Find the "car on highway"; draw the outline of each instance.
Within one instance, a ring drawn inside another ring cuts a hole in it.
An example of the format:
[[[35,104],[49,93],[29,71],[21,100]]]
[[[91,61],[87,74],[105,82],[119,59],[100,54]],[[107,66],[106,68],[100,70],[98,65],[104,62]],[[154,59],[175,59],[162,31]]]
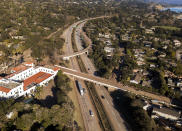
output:
[[[105,98],[102,94],[101,97],[102,99],[106,99]]]
[[[94,115],[92,111],[90,109],[89,112],[90,116],[92,116],[93,118]]]

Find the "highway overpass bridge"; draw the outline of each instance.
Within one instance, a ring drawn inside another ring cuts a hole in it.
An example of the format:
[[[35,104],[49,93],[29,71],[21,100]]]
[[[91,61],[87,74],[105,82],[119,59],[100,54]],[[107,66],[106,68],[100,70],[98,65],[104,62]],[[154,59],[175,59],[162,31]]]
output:
[[[167,104],[171,103],[170,99],[166,97],[154,94],[140,90],[138,90],[134,88],[126,86],[123,85],[117,82],[110,80],[99,77],[93,75],[80,72],[75,70],[60,66],[58,66],[63,72],[64,74],[75,77],[81,79],[88,81],[104,86],[111,88],[120,89],[124,91],[130,92],[135,94],[138,95],[147,97],[151,99],[157,100],[163,103],[169,103]]]
[[[88,54],[89,50],[89,48],[92,46],[89,46],[83,50],[76,52],[73,53],[68,55],[63,55],[60,57],[64,60],[68,60],[73,57],[78,56],[84,54]]]

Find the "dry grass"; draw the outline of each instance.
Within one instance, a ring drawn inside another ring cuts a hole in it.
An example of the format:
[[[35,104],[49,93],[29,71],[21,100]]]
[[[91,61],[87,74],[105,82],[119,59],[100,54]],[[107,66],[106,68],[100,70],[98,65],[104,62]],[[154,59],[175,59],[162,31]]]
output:
[[[46,99],[47,96],[52,96],[53,97],[52,89],[54,85],[54,81],[52,79],[49,84],[48,85],[48,86],[43,87],[43,91],[42,89],[40,96],[40,99]]]

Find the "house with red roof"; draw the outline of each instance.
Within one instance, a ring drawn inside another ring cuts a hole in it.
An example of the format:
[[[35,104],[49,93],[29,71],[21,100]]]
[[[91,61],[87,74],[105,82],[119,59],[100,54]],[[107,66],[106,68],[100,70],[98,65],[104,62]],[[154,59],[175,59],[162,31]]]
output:
[[[61,69],[57,67],[50,67],[50,68],[39,66],[35,66],[34,63],[30,62],[26,62],[24,63],[11,69],[11,74],[10,74],[4,78],[1,78],[0,81],[0,98],[16,98],[21,96],[30,95],[36,90],[36,87],[40,86],[44,86],[57,75],[57,72]]]

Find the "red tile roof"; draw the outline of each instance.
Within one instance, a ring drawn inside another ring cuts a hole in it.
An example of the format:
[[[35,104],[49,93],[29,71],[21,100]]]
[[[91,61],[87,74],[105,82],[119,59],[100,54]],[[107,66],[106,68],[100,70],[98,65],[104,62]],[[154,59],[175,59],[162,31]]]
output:
[[[58,67],[53,67],[53,70],[56,71],[60,70],[60,68]]]
[[[11,90],[11,89],[4,87],[0,86],[0,91],[7,93]]]
[[[11,69],[11,70],[16,72],[20,72],[25,70],[29,68],[30,67],[28,67],[24,65],[20,65],[18,66]]]
[[[38,84],[52,76],[53,75],[44,72],[40,72],[30,77],[25,80],[24,81],[24,90],[28,90],[27,89],[26,87],[34,83]]]
[[[24,65],[20,65],[18,66],[13,68],[10,70],[15,72],[13,73],[8,75],[4,78],[9,78],[14,76],[14,75],[26,70],[29,68],[31,67],[29,67]]]

